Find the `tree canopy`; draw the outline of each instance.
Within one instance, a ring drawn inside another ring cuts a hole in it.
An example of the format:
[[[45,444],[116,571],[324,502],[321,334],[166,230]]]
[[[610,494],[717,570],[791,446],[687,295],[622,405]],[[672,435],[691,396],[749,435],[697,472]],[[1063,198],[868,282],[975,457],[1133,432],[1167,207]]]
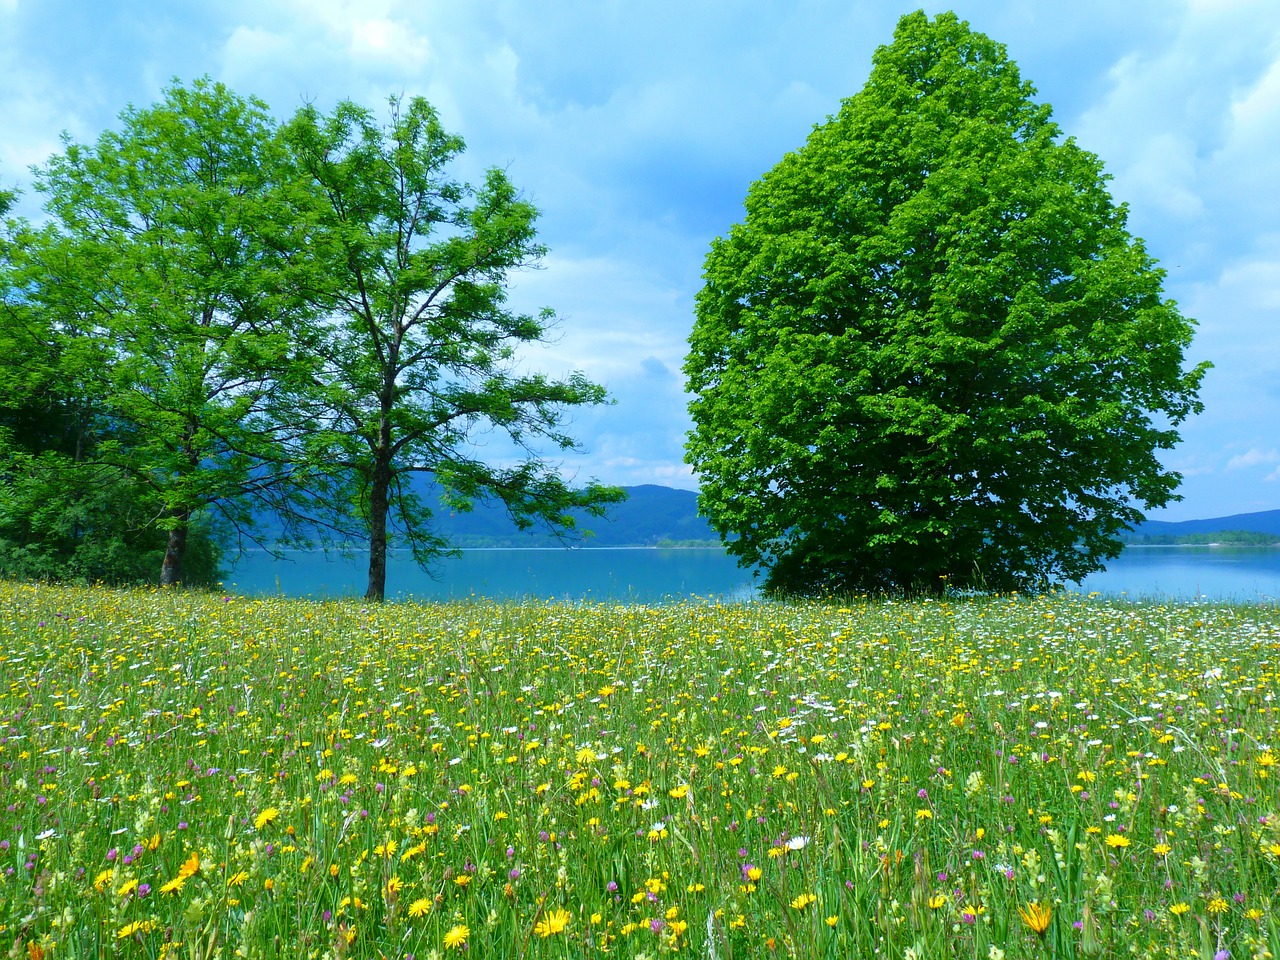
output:
[[[576,507],[598,514],[622,492],[593,483],[574,488],[544,456],[577,448],[563,426],[569,408],[605,401],[605,390],[576,372],[560,380],[519,370],[518,346],[542,338],[555,315],[532,317],[506,308],[508,274],[540,260],[532,207],[497,169],[476,189],[450,178],[446,169],[463,147],[422,98],[394,102],[385,126],[363,107],[343,102],[327,118],[309,105],[281,127],[262,105],[205,78],[188,87],[175,82],[152,107],[125,109],[119,126],[86,146],[71,141],[35,173],[49,219],[42,227],[7,220],[0,244],[0,446],[0,572],[54,577],[136,569],[141,557],[158,556],[161,584],[183,582],[188,538],[195,531],[204,558],[218,529],[267,543],[327,531],[371,545],[369,598],[384,596],[386,550],[398,535],[424,565],[449,549],[405,478],[431,472],[457,510],[488,496],[500,500],[521,526],[541,521],[554,531],[571,531]],[[495,466],[477,453],[487,430],[508,436],[522,455]],[[0,216],[12,199],[0,193]]]
[[[1157,457],[1177,441],[1176,425],[1200,408],[1196,393],[1207,364],[1187,369],[1183,361],[1194,327],[1162,293],[1163,272],[1126,227],[1126,208],[1112,202],[1100,160],[1063,135],[1002,47],[951,14],[903,16],[891,44],[878,48],[867,85],[748,190],[745,219],[713,244],[707,256],[685,370],[693,398],[687,456],[701,481],[701,508],[741,562],[763,567],[769,589],[797,592],[963,588],[1015,589],[1083,576],[1120,551],[1120,533],[1173,498],[1180,478]]]
[[[517,347],[543,339],[555,315],[548,309],[536,317],[512,311],[506,303],[509,273],[538,264],[545,250],[536,240],[534,205],[522,198],[503,171],[491,168],[478,188],[453,179],[448,168],[464,147],[462,139],[446,132],[428,101],[416,97],[404,102],[393,98],[385,126],[366,108],[344,101],[327,118],[312,107],[303,108],[284,129],[284,141],[302,187],[310,192],[311,206],[298,208],[312,240],[311,255],[323,280],[309,295],[325,319],[319,329],[321,366],[303,390],[300,405],[319,404],[328,427],[310,439],[345,480],[370,547],[368,599],[384,597],[388,538],[398,532],[424,566],[448,550],[449,544],[431,529],[432,504],[422,502],[409,478],[429,473],[443,489],[450,509],[469,510],[477,498],[499,499],[522,529],[538,521],[563,532],[575,527],[574,507],[599,515],[623,493],[594,483],[574,489],[543,455],[577,449],[576,441],[564,431],[564,416],[575,406],[605,402],[606,391],[577,372],[561,380],[518,370]],[[514,442],[519,458],[500,466],[480,458],[480,443],[494,430]]]
[[[274,123],[263,105],[204,79],[188,87],[174,83],[156,105],[123,111],[120,130],[106,131],[90,146],[71,142],[37,171],[36,187],[45,195],[50,220],[41,230],[21,230],[14,244],[13,306],[42,328],[60,380],[77,385],[96,471],[111,470],[146,492],[155,512],[149,523],[168,534],[159,580],[163,585],[183,581],[187,536],[198,513],[213,510],[235,529],[252,530],[257,512],[278,502],[271,497],[295,479],[288,441],[299,425],[274,418],[270,405],[279,383],[296,375],[291,368],[308,360],[296,350],[308,314],[291,275],[302,248],[293,235]]]

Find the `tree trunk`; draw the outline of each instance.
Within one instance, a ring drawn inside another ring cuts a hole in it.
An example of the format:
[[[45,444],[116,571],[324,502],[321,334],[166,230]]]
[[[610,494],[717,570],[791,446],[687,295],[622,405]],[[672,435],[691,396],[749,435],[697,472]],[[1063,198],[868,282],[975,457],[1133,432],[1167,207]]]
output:
[[[390,457],[378,451],[371,480],[369,509],[370,551],[366,600],[380,602],[385,599],[387,549],[387,524],[389,492],[391,480]]]
[[[183,562],[187,541],[190,513],[178,516],[179,524],[170,530],[163,560],[160,581],[160,586],[175,586],[181,583],[183,570]]]

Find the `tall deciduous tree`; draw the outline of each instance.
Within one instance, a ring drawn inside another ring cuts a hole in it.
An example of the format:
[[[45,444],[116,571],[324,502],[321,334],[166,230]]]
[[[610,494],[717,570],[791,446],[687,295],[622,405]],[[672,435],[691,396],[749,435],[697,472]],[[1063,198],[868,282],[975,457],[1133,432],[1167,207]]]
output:
[[[312,255],[332,284],[317,300],[333,317],[316,386],[333,414],[332,463],[354,481],[356,505],[371,544],[367,598],[384,598],[388,539],[398,530],[423,565],[448,550],[448,542],[430,529],[431,505],[415,494],[409,479],[415,473],[431,474],[444,490],[451,508],[468,510],[478,497],[500,498],[521,528],[540,521],[562,531],[575,526],[570,509],[585,507],[597,514],[623,494],[593,483],[575,490],[540,455],[544,446],[558,452],[577,448],[563,427],[566,414],[575,406],[604,402],[605,390],[577,373],[560,380],[517,371],[515,349],[543,338],[553,317],[549,311],[535,318],[507,307],[507,278],[513,270],[537,264],[545,251],[535,240],[535,208],[520,197],[503,171],[491,170],[477,189],[453,179],[447,169],[465,145],[444,130],[433,108],[421,98],[392,102],[389,122],[383,127],[366,108],[347,102],[325,117],[311,106],[302,109],[284,131],[300,175],[317,200],[307,226],[313,237]],[[511,439],[522,453],[505,467],[487,463],[478,456],[477,441],[494,431]]]
[[[1081,576],[1120,552],[1118,533],[1176,497],[1177,477],[1156,456],[1177,442],[1176,425],[1199,408],[1197,389],[1206,366],[1183,366],[1193,326],[1162,293],[1162,272],[1126,227],[1126,209],[1112,202],[1099,159],[1065,138],[1002,47],[948,13],[933,20],[918,12],[900,20],[893,43],[877,50],[867,86],[748,191],[745,218],[709,252],[685,369],[695,396],[686,456],[701,478],[702,508],[739,558],[767,569],[767,586],[784,591],[965,587],[1014,588]]]
[[[39,313],[53,332],[62,377],[89,392],[101,418],[112,425],[95,449],[95,459],[150,489],[157,506],[153,522],[168,534],[159,582],[180,582],[192,518],[210,508],[240,531],[252,530],[256,510],[295,483],[298,466],[289,446],[308,425],[271,416],[270,406],[284,381],[306,363],[304,309],[293,256],[304,245],[278,174],[282,170],[275,128],[262,103],[237,96],[221,85],[203,79],[189,87],[173,84],[160,102],[146,109],[127,108],[120,127],[87,146],[71,143],[37,172],[36,185],[45,194],[50,226],[15,245],[15,280],[24,308]]]
[[[162,505],[153,488],[97,458],[102,441],[128,441],[132,426],[107,415],[83,378],[75,375],[77,364],[63,362],[65,349],[76,342],[75,332],[59,325],[54,316],[30,303],[30,277],[28,252],[41,243],[24,221],[6,221],[0,235],[0,574],[7,578],[141,584],[156,579],[168,536],[153,523]],[[185,582],[211,585],[218,576],[219,550],[206,518],[202,517],[189,540]]]

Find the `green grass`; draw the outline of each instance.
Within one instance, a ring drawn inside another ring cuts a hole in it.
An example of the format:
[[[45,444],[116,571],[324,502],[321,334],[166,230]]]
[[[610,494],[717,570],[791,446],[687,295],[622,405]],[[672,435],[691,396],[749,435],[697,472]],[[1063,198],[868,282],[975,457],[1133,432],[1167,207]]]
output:
[[[1270,607],[1132,604],[1070,596],[897,603],[616,606],[490,603],[388,606],[8,585],[0,588],[0,947],[20,957],[561,957],[682,955],[704,957],[1192,957],[1280,955],[1277,707],[1280,610]],[[1050,918],[1042,938],[1027,924],[1034,905]]]

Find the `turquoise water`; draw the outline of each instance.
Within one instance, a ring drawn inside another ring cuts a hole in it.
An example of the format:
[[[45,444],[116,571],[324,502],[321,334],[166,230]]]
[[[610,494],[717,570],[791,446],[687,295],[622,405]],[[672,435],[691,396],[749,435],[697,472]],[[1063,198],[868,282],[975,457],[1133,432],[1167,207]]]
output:
[[[755,595],[754,579],[721,549],[551,549],[465,550],[460,558],[442,561],[430,575],[418,569],[408,556],[393,557],[388,564],[387,592],[388,598],[455,599],[470,597],[599,600],[654,602],[685,597],[748,598]],[[1176,547],[1130,547],[1103,572],[1092,574],[1079,585],[1079,590],[1133,598],[1214,599],[1275,602],[1280,596],[1280,548],[1180,546]],[[226,578],[227,587],[239,593],[321,597],[362,597],[367,580],[367,552],[346,559],[317,552],[292,551],[279,561],[262,551],[249,551]]]
[[[1081,590],[1141,599],[1160,598],[1233,600],[1247,602],[1275,602],[1280,599],[1280,547],[1183,546],[1130,546],[1104,570],[1086,577],[1080,584]]]
[[[754,594],[753,578],[721,549],[587,548],[465,550],[459,558],[442,560],[429,574],[419,569],[409,556],[394,556],[388,560],[387,598],[456,599],[471,597],[606,600],[649,602],[685,597],[747,598]],[[367,551],[346,559],[313,551],[289,551],[281,561],[262,551],[248,551],[226,579],[227,587],[239,593],[324,597],[363,596],[367,583]]]

